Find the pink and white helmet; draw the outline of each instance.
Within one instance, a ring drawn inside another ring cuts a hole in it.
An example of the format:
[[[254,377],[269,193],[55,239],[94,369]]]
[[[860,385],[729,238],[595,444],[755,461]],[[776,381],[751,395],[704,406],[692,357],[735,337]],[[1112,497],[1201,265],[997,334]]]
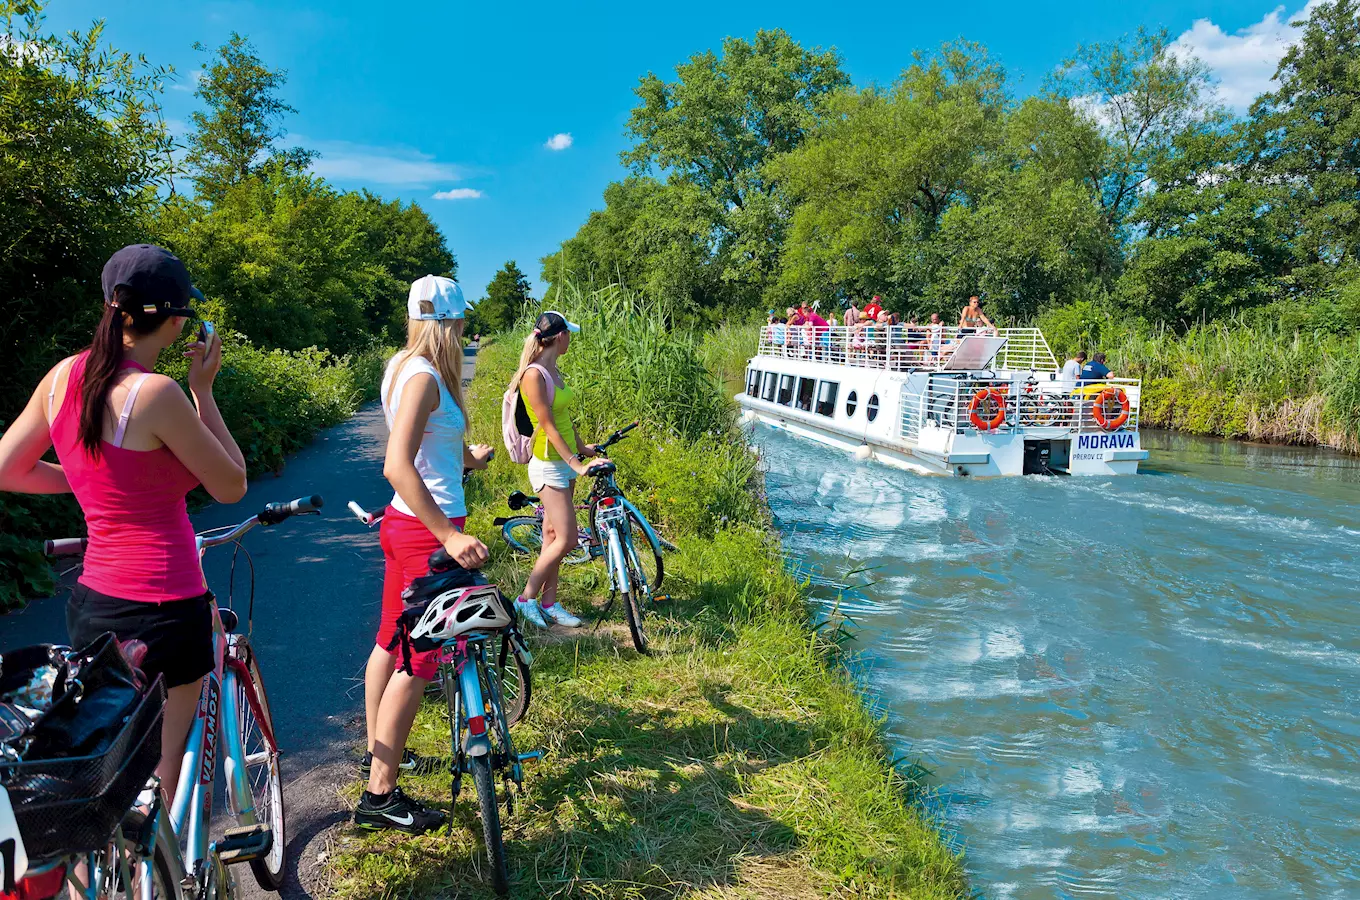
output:
[[[438,646],[468,633],[501,630],[511,625],[511,617],[502,600],[499,590],[492,584],[449,589],[441,593],[430,602],[411,632],[412,643],[419,649],[423,646]]]

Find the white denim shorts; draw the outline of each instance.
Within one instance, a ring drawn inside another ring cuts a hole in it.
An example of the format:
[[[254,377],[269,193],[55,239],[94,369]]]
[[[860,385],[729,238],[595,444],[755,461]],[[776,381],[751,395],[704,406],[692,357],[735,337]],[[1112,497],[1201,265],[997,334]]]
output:
[[[545,486],[565,490],[569,488],[577,476],[570,464],[562,460],[555,460],[545,461],[532,456],[528,464],[528,474],[531,487],[536,492],[541,491]]]

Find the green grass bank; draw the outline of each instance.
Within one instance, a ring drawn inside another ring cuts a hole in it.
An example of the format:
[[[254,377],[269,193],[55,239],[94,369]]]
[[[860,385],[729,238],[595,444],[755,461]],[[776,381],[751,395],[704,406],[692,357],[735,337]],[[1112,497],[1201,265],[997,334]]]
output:
[[[223,366],[213,389],[223,417],[242,450],[251,477],[281,469],[287,456],[311,442],[320,430],[349,419],[363,403],[376,397],[388,350],[378,347],[341,357],[319,349],[292,351],[260,349],[235,332],[225,331]],[[84,534],[84,519],[71,495],[43,496],[0,494],[0,613],[21,606],[27,599],[49,595],[55,588],[51,567],[41,551],[42,539]],[[188,363],[172,349],[163,354],[159,370],[184,384]]]
[[[666,557],[668,600],[649,621],[656,652],[647,658],[633,652],[618,608],[598,630],[535,636],[534,695],[529,715],[516,730],[517,746],[545,750],[505,824],[515,897],[712,898],[847,896],[957,898],[968,894],[963,866],[916,803],[924,787],[896,766],[831,637],[812,626],[801,586],[786,573],[761,495],[757,465],[735,428],[731,405],[701,359],[694,341],[668,330],[664,310],[615,290],[570,297],[568,314],[584,326],[562,366],[583,392],[582,435],[597,436],[636,418],[644,425],[615,449],[623,488],[681,551]],[[325,895],[341,898],[490,896],[469,783],[448,832],[413,838],[340,829],[327,851]],[[527,487],[524,469],[499,459],[470,485],[471,529],[493,550],[489,575],[512,591],[523,582],[529,564],[510,555],[491,523],[511,489]],[[497,441],[500,396],[518,358],[519,343],[509,338],[483,346],[469,403],[478,438]],[[561,596],[581,613],[602,606],[607,583],[600,566],[568,568]],[[448,755],[448,731],[439,704],[428,703],[416,723],[411,742],[418,752]],[[406,790],[444,809],[449,805],[448,776],[403,779]],[[355,802],[361,787],[356,780],[347,794]]]

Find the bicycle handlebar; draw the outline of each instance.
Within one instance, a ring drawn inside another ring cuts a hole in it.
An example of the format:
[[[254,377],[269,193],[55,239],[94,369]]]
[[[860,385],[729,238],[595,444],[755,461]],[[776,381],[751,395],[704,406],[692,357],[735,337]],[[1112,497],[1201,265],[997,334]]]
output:
[[[46,556],[53,557],[76,555],[83,553],[87,547],[88,539],[84,538],[67,538],[63,539],[48,540],[44,541],[44,552]]]
[[[640,425],[638,421],[634,422],[616,431],[603,442],[597,446],[597,451],[601,452],[621,440],[631,431]]]
[[[316,512],[325,504],[321,495],[315,494],[309,497],[299,498],[287,503],[269,503],[257,516],[261,525],[268,526],[277,524],[294,515]]]

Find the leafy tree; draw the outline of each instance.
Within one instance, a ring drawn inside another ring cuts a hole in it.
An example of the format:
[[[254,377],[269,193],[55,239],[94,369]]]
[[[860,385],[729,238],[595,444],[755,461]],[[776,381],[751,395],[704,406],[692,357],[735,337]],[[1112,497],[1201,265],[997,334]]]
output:
[[[722,286],[716,268],[708,264],[711,248],[713,211],[708,197],[698,187],[680,182],[662,183],[652,178],[634,176],[606,187],[604,209],[592,213],[577,235],[563,243],[559,251],[542,260],[543,280],[550,284],[548,298],[553,298],[553,286],[568,280],[601,287],[617,283],[663,298],[689,311],[720,305]]]
[[[195,129],[190,138],[186,161],[193,173],[198,195],[210,200],[220,199],[228,187],[242,182],[271,161],[282,161],[299,171],[305,170],[316,154],[299,148],[280,150],[274,144],[287,133],[281,124],[284,116],[297,111],[277,96],[286,82],[287,71],[269,68],[260,60],[252,43],[235,31],[217,51],[214,60],[204,65],[195,95],[208,107],[189,116]],[[204,53],[207,49],[199,42],[194,48]]]
[[[1290,289],[1323,287],[1330,281],[1334,268],[1360,262],[1360,5],[1354,0],[1335,0],[1315,6],[1307,20],[1293,24],[1302,28],[1298,40],[1281,59],[1276,75],[1279,88],[1258,98],[1251,110],[1251,134],[1256,147],[1252,173],[1259,184],[1288,186],[1287,212],[1297,223],[1297,231],[1290,243],[1293,253],[1289,282]]]
[[[0,3],[0,222],[0,280],[6,286],[0,299],[0,348],[4,349],[9,384],[30,385],[59,357],[87,340],[101,309],[100,271],[111,252],[143,237],[141,226],[171,174],[171,144],[155,102],[171,70],[103,45],[103,24],[61,38],[43,32],[40,3]],[[7,391],[0,401],[0,420],[9,419],[27,399],[22,391]]]
[[[825,123],[803,145],[770,165],[795,207],[784,255],[781,292],[793,296],[881,292],[906,312],[944,311],[978,291],[1004,313],[1028,317],[1050,296],[1074,297],[1109,250],[1099,212],[1081,179],[1064,164],[1069,145],[1100,148],[1101,137],[1063,103],[1033,100],[1011,113],[1003,72],[977,44],[948,44],[933,58],[920,56],[890,89],[841,94],[829,104]]]
[[[512,327],[526,308],[536,302],[530,295],[531,287],[526,276],[517,266],[516,261],[510,260],[500,269],[487,286],[486,294],[474,308],[469,324],[469,332],[498,332],[507,330]]]
[[[406,299],[410,283],[427,274],[457,277],[457,263],[453,253],[449,251],[445,237],[423,209],[415,203],[404,205],[399,201],[385,201],[367,191],[343,194],[339,199],[341,215],[352,219],[356,228],[356,236],[366,258],[382,270],[372,296],[365,299],[362,310],[368,332],[397,344],[405,342]]]
[[[1112,43],[1082,45],[1050,81],[1050,92],[1074,105],[1092,123],[1100,127],[1108,142],[1100,158],[1086,161],[1092,167],[1086,175],[1094,183],[1108,226],[1118,232],[1139,200],[1139,193],[1149,184],[1151,169],[1170,152],[1177,137],[1210,117],[1207,67],[1201,61],[1173,53],[1166,30],[1153,32],[1140,28],[1135,35]]]
[[[578,244],[544,266],[548,273],[579,265],[599,274],[632,270],[631,284],[646,290],[661,290],[688,309],[717,303],[727,298],[754,302],[775,274],[785,215],[776,195],[776,185],[764,175],[764,163],[798,146],[816,124],[819,105],[832,92],[848,83],[835,51],[805,50],[783,31],[758,31],[753,42],[729,37],[719,52],[698,53],[676,68],[676,80],[668,82],[649,72],[635,89],[640,102],[629,117],[628,130],[635,142],[621,157],[637,178],[612,196],[629,204],[618,217],[607,212],[579,235],[588,245],[591,234],[629,235],[616,245],[648,248],[639,265],[623,259],[613,246],[598,254]],[[664,171],[665,183],[649,178]]]
[[[367,311],[405,299],[406,290],[373,255],[352,203],[319,178],[294,172],[284,165],[274,165],[225,188],[215,204],[177,198],[161,209],[156,226],[163,242],[189,263],[197,284],[217,307],[209,310],[223,323],[267,347],[295,350],[315,346],[341,353],[364,347],[374,339]]]

